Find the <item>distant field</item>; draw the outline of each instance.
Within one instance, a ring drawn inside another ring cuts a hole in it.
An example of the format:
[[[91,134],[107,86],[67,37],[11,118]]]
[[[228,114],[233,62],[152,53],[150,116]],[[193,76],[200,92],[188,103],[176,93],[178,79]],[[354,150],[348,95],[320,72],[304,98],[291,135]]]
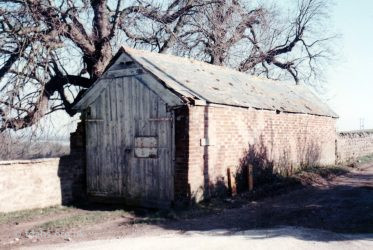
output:
[[[42,140],[18,138],[14,138],[8,135],[4,134],[0,134],[0,160],[13,160],[28,159],[47,158],[60,157],[69,154],[70,150],[69,147],[69,141],[65,139],[66,140]]]

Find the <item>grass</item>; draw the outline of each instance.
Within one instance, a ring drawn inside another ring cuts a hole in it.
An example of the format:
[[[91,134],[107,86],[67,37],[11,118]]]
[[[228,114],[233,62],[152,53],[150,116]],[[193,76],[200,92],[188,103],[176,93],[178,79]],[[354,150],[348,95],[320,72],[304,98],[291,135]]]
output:
[[[62,231],[68,229],[90,225],[102,222],[106,220],[122,216],[128,216],[130,212],[123,210],[119,209],[110,211],[90,211],[74,208],[76,207],[56,206],[55,206],[45,208],[25,210],[13,212],[5,213],[0,213],[0,224],[19,223],[30,221],[36,218],[41,217],[46,218],[50,217],[51,219],[55,215],[66,213],[66,216],[62,218],[52,219],[44,223],[38,225],[30,229],[30,231]],[[144,222],[146,219],[144,217]]]
[[[370,155],[361,157],[360,156],[357,160],[357,161],[359,164],[372,163],[373,161],[373,154]]]
[[[103,222],[114,218],[121,217],[129,215],[129,212],[122,210],[115,210],[113,211],[84,211],[77,214],[71,215],[66,217],[53,220],[43,223],[32,228],[30,231],[40,231],[51,232],[64,231],[68,229],[81,227],[94,224]]]
[[[0,224],[15,223],[17,223],[31,220],[36,217],[41,216],[46,216],[50,215],[64,212],[68,211],[72,209],[71,207],[59,206],[51,206],[51,207],[35,209],[24,210],[6,213],[0,213]]]

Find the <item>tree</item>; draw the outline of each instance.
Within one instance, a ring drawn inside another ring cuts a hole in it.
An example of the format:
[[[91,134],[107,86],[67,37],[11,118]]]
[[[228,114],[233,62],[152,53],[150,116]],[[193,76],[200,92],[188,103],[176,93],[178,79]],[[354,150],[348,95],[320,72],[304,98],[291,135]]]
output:
[[[178,0],[162,1],[140,0],[78,0],[0,0],[0,132],[9,129],[19,130],[33,125],[46,115],[57,110],[65,110],[71,117],[76,112],[72,108],[80,99],[84,93],[103,72],[117,47],[124,41],[136,47],[140,46],[163,53],[172,53],[184,56],[190,56],[213,64],[230,66],[244,72],[259,75],[264,74],[270,78],[283,78],[285,71],[293,77],[296,83],[301,79],[300,75],[314,75],[320,71],[315,63],[326,55],[327,50],[324,44],[329,41],[330,37],[309,36],[316,24],[320,24],[325,14],[324,9],[326,5],[323,0],[299,0],[295,17],[289,21],[285,19],[281,12],[275,12],[274,7],[262,5],[250,6],[251,0]]]
[[[123,29],[134,45],[141,45],[162,53],[171,52],[178,55],[194,57],[212,64],[230,66],[240,71],[275,79],[285,79],[290,77],[297,84],[301,81],[307,81],[314,80],[320,77],[321,70],[320,63],[324,62],[332,56],[330,46],[335,36],[327,33],[325,25],[330,7],[327,1],[321,0],[309,0],[287,1],[296,4],[289,10],[290,14],[284,14],[280,6],[272,4],[253,4],[254,1],[244,0],[222,0],[217,3],[202,6],[192,15],[181,16],[176,23],[164,24],[158,26],[149,33],[143,19],[129,20]]]

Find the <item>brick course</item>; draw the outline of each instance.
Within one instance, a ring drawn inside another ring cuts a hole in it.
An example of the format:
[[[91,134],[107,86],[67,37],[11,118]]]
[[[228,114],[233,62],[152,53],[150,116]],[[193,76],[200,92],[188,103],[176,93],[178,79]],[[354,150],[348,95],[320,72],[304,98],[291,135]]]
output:
[[[175,166],[178,175],[175,176],[175,193],[186,193],[198,201],[209,195],[209,187],[227,183],[227,167],[236,170],[250,157],[254,156],[262,159],[258,160],[274,163],[278,171],[293,169],[303,164],[313,164],[326,165],[335,163],[335,145],[336,135],[334,118],[303,114],[278,113],[272,111],[223,106],[192,106],[186,111],[179,113],[176,118],[188,124],[183,126],[184,130],[177,130],[180,126],[176,125],[176,143],[182,141],[177,139],[180,135],[184,136],[183,147],[176,145],[176,156],[184,155],[184,164]],[[202,138],[207,138],[210,145],[201,146]],[[177,187],[188,188],[181,190]],[[188,183],[181,183],[187,179]]]

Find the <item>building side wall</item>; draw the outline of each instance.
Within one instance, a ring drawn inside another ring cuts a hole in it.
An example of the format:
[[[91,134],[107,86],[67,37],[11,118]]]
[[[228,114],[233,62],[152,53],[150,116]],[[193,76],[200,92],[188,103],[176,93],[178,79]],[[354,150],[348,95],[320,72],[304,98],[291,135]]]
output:
[[[264,162],[268,165],[272,165],[275,169],[288,173],[301,165],[309,165],[313,164],[326,165],[335,163],[335,142],[336,138],[335,125],[335,119],[326,117],[303,114],[278,113],[271,111],[250,109],[234,107],[210,106],[194,106],[189,109],[188,126],[189,130],[188,141],[188,180],[191,196],[198,200],[202,199],[206,194],[206,187],[217,186],[227,183],[227,168],[236,173],[240,167],[248,162]]]
[[[336,146],[337,150],[337,162],[351,162],[357,159],[356,158],[365,156],[373,154],[373,131],[353,131],[349,132],[338,133]]]

